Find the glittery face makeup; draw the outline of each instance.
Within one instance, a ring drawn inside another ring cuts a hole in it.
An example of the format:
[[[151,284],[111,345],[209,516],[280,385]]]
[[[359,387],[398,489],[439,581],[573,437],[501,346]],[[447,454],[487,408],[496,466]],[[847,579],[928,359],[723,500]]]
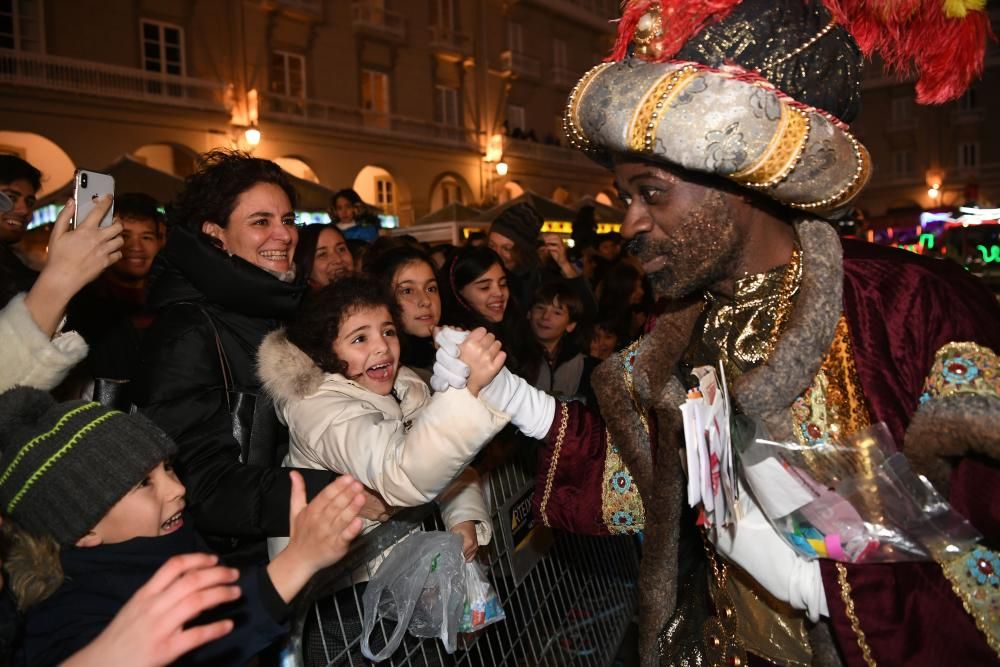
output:
[[[726,195],[707,186],[684,180],[670,171],[642,162],[616,162],[614,171],[620,196],[628,208],[622,230],[623,237],[630,240],[629,249],[641,262],[657,297],[679,298],[707,288],[734,273],[743,245],[742,233],[728,207]]]

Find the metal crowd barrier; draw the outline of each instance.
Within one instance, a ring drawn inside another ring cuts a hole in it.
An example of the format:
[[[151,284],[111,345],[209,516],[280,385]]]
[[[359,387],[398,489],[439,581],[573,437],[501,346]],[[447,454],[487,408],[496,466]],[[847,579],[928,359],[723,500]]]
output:
[[[418,640],[409,635],[384,665],[472,665],[591,665],[611,665],[635,611],[637,596],[638,550],[632,538],[593,538],[553,533],[531,521],[530,508],[533,479],[515,461],[499,467],[482,478],[494,525],[494,538],[488,549],[488,572],[507,617],[471,637],[462,637],[455,653],[448,656],[440,640]],[[358,539],[347,556],[338,564],[313,579],[300,601],[293,630],[292,645],[302,651],[296,657],[304,667],[370,664],[360,653],[363,585],[350,586],[351,573],[368,570],[367,562],[414,530],[444,530],[441,519],[433,504],[400,512],[389,522]],[[394,622],[378,621],[372,633],[371,648],[376,653],[391,634]]]

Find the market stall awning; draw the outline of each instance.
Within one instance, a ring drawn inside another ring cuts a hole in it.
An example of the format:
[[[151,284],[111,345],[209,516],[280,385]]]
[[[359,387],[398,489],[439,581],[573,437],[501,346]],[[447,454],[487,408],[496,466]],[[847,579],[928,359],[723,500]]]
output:
[[[486,222],[492,222],[505,210],[518,204],[525,203],[532,205],[545,222],[560,222],[571,223],[575,217],[575,211],[552,200],[530,191],[525,191],[522,195],[487,210],[480,214],[479,219]]]
[[[453,202],[418,219],[414,225],[430,224],[442,222],[457,222],[480,221],[481,211],[461,204]]]
[[[109,174],[115,179],[115,193],[120,194],[134,192],[146,193],[163,204],[173,199],[183,186],[183,180],[178,177],[142,163],[130,154],[124,154],[110,165],[97,171]],[[39,207],[52,204],[61,205],[69,198],[73,196],[74,180],[70,181],[48,195],[38,202]]]

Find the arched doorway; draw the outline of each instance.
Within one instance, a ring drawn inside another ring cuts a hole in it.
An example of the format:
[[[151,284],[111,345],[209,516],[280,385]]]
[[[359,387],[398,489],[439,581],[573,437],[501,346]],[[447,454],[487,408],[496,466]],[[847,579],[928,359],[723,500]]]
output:
[[[73,161],[61,147],[42,135],[26,132],[0,131],[0,153],[17,155],[31,164],[42,172],[41,188],[36,195],[40,199],[73,179],[76,167]]]
[[[472,192],[467,182],[460,175],[450,172],[446,172],[438,177],[432,186],[430,200],[430,210],[435,211],[452,203],[465,204],[472,201]]]
[[[299,158],[290,156],[273,158],[273,160],[285,171],[298,178],[315,183],[320,183],[319,178],[311,166]]]
[[[509,181],[504,184],[499,197],[500,203],[504,203],[519,196],[524,193],[524,190],[517,181]]]
[[[552,193],[551,199],[556,202],[563,205],[569,205],[572,201],[572,196],[568,189],[561,186],[557,186]]]

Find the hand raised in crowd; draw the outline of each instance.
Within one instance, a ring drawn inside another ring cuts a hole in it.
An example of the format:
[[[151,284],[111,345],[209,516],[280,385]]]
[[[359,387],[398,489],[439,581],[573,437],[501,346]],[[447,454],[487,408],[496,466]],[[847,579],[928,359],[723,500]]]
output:
[[[462,545],[463,555],[466,561],[470,562],[474,560],[479,548],[479,544],[476,529],[476,522],[471,520],[461,522],[452,527],[450,531],[462,537]]]
[[[501,344],[493,334],[487,332],[485,328],[479,327],[471,332],[464,342],[459,345],[459,352],[458,359],[469,367],[469,373],[466,387],[474,396],[478,396],[480,390],[490,383],[504,365],[506,358],[506,353],[501,350]]]
[[[541,249],[545,253],[551,258],[565,278],[574,278],[580,275],[579,272],[568,259],[567,248],[560,235],[555,233],[542,233],[539,238],[542,244]]]
[[[71,199],[59,214],[50,236],[47,263],[36,282],[25,298],[25,304],[39,328],[49,336],[53,336],[59,326],[67,305],[74,295],[100,275],[102,271],[122,257],[122,224],[117,221],[105,228],[99,227],[100,222],[112,204],[113,199],[109,194],[95,199],[96,205],[89,215],[72,230],[70,224],[75,212],[75,202]]]
[[[312,501],[307,503],[304,479],[298,471],[289,471],[292,483],[289,514],[290,540],[288,546],[266,568],[276,590],[283,600],[290,602],[318,570],[333,564],[346,554],[351,541],[360,533],[362,522],[358,515],[365,501],[362,485],[349,475],[342,475],[323,489]]]
[[[83,667],[126,664],[138,667],[158,667],[170,664],[190,650],[227,635],[234,627],[233,621],[226,619],[203,625],[187,626],[189,622],[207,610],[239,598],[241,594],[239,587],[234,585],[240,575],[236,569],[218,566],[218,556],[207,554],[189,554],[173,557],[160,567],[150,580],[139,588],[98,637],[63,663],[63,667]]]

